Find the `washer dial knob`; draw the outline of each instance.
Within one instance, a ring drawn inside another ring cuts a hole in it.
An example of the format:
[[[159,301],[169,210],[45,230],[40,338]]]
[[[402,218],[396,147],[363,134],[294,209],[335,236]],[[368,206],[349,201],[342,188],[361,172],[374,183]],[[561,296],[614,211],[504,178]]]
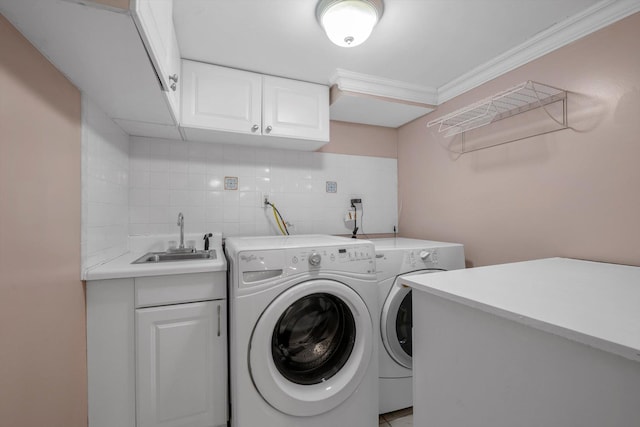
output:
[[[319,253],[315,252],[314,252],[309,256],[308,261],[310,265],[316,267],[320,265],[321,261],[321,256]]]
[[[431,253],[425,250],[421,250],[423,251],[420,251],[419,255],[422,260],[425,261],[430,257]]]

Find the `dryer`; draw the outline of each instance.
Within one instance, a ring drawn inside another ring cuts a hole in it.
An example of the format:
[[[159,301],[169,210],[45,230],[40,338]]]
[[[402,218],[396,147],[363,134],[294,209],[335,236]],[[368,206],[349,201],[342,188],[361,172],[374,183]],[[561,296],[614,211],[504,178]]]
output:
[[[375,267],[375,252],[372,242],[331,236],[308,235],[304,236],[250,237],[227,238],[225,249],[229,265],[230,390],[232,427],[316,427],[337,426],[370,427],[378,424],[378,294]]]
[[[371,239],[375,246],[379,304],[378,319],[380,327],[379,342],[379,413],[382,414],[409,407],[413,405],[412,348],[412,304],[410,288],[401,286],[398,282],[398,277],[410,275],[459,269],[465,268],[464,247],[460,244],[404,238],[387,238],[385,239]]]

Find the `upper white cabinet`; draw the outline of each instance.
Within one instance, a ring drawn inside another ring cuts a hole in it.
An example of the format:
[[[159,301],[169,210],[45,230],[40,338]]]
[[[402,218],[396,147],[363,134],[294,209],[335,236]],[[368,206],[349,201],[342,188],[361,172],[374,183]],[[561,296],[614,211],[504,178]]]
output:
[[[151,61],[140,35],[141,31],[130,14],[102,7],[97,2],[75,1],[30,0],[26,1],[2,1],[2,14],[14,25],[76,86],[130,134],[156,136],[166,138],[181,138],[178,128],[178,122],[171,112],[166,99],[168,92],[162,90],[154,65]],[[179,111],[178,99],[176,94],[175,112]],[[179,53],[174,56],[179,62]]]
[[[183,59],[183,83],[181,125],[186,139],[216,142],[245,144],[304,150],[314,150],[329,142],[329,91],[327,86],[263,75]]]
[[[213,129],[223,131],[261,135],[261,98],[262,78],[259,74],[185,60],[183,63],[184,89],[182,101],[182,126],[188,128]]]
[[[4,1],[2,13],[59,69],[84,93],[93,100],[129,135],[205,141],[302,150],[314,150],[329,142],[329,90],[326,86],[181,60],[173,19],[173,0],[131,0],[131,14],[105,7],[98,2],[31,0],[29,1]]]
[[[173,0],[133,0],[132,5],[132,12],[136,25],[140,30],[140,34],[158,75],[168,103],[176,123],[179,123],[180,101],[180,81],[181,59],[173,21]]]
[[[328,87],[316,84],[269,76],[263,76],[263,133],[269,135],[296,138],[302,138],[329,142],[329,92]]]

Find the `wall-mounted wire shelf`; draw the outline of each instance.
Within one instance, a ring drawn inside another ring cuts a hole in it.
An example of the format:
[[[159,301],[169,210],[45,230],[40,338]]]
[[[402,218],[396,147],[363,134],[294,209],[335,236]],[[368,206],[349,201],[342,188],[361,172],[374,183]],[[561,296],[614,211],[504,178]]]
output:
[[[533,81],[527,81],[518,85],[436,119],[427,123],[427,127],[439,125],[438,131],[449,137],[469,131],[534,109],[542,107],[550,118],[560,126],[559,130],[568,128],[566,97],[568,93],[564,90]],[[562,113],[559,119],[550,114],[544,106],[562,101]],[[500,145],[507,142],[503,142],[495,145]],[[534,134],[527,137],[538,135]],[[492,145],[482,148],[488,148]]]

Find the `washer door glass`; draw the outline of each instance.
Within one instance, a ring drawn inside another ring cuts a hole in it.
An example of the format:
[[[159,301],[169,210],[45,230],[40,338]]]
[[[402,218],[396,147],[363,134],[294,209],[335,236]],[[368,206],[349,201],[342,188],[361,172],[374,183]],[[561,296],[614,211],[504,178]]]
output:
[[[294,285],[282,293],[267,307],[258,320],[251,337],[249,353],[249,368],[253,382],[261,396],[273,407],[286,414],[298,416],[313,416],[329,411],[342,403],[357,389],[368,370],[373,350],[373,323],[368,307],[358,293],[345,284],[333,280],[317,279]]]
[[[384,346],[388,354],[399,364],[409,369],[412,369],[412,294],[410,288],[401,286],[398,282],[399,278],[417,274],[423,274],[438,271],[445,271],[438,269],[423,270],[398,276],[391,288],[383,306],[381,317],[381,333]]]
[[[411,358],[412,356],[412,292],[410,291],[403,297],[398,309],[398,311],[396,316],[395,329],[398,342],[402,350]]]
[[[272,335],[272,357],[279,372],[287,379],[297,384],[308,385],[326,381],[338,372],[350,357],[354,345],[356,333],[354,318],[348,307],[340,298],[328,293],[314,293],[298,300],[288,307],[278,321]]]

